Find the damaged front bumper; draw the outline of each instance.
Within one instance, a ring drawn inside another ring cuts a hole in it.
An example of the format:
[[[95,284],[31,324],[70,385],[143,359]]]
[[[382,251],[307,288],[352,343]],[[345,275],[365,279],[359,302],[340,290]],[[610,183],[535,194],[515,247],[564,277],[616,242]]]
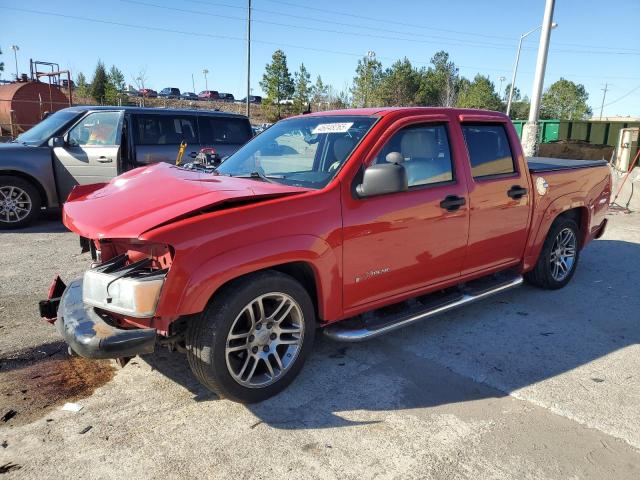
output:
[[[150,353],[154,351],[156,340],[156,330],[148,328],[126,329],[117,328],[109,324],[97,313],[96,309],[83,303],[82,289],[83,279],[79,278],[75,280],[65,289],[60,298],[55,322],[56,328],[74,352],[83,357],[97,359],[132,357],[139,354]]]

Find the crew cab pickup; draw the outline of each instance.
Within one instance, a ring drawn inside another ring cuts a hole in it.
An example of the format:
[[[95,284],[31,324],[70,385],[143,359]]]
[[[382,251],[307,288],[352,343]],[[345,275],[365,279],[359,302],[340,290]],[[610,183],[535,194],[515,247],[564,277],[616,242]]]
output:
[[[64,225],[81,236],[83,246],[93,254],[93,266],[67,286],[58,278],[51,287],[49,299],[41,302],[41,314],[54,322],[74,353],[89,358],[125,358],[147,353],[162,345],[185,352],[193,372],[204,385],[225,397],[244,402],[260,401],[282,390],[297,375],[310,351],[317,328],[335,340],[358,342],[528,282],[546,289],[563,288],[575,273],[581,249],[604,232],[611,186],[610,172],[605,162],[525,158],[515,131],[506,115],[488,111],[433,108],[372,108],[317,113],[283,120],[256,137],[212,171],[190,170],[165,164],[148,165],[126,173],[107,183],[75,187],[63,210]]]

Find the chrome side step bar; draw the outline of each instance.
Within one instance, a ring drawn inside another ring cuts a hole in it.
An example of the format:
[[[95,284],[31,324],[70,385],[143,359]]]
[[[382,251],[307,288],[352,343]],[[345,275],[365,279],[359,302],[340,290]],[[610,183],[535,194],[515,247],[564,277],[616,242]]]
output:
[[[503,273],[471,282],[456,290],[445,294],[432,294],[420,301],[414,301],[414,305],[404,308],[402,312],[384,315],[366,314],[359,318],[340,321],[325,328],[323,332],[326,336],[336,341],[349,342],[357,342],[367,340],[434,316],[486,298],[498,293],[520,286],[524,282],[521,275]]]

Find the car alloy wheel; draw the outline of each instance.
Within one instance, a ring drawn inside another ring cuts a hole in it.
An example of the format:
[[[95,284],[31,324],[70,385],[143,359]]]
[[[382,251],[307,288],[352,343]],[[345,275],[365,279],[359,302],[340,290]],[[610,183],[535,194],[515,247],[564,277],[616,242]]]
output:
[[[225,351],[226,362],[229,373],[236,382],[245,387],[252,388],[261,388],[271,385],[280,379],[294,363],[301,349],[305,326],[302,308],[290,295],[278,292],[271,292],[255,298],[244,307],[235,319],[227,336]]]
[[[32,209],[32,202],[31,198],[27,192],[21,188],[13,185],[5,185],[0,188],[0,221],[8,223],[16,223],[21,221],[29,215]]]
[[[573,230],[569,228],[563,228],[557,235],[554,241],[549,258],[551,269],[551,274],[554,280],[561,282],[570,274],[574,266],[575,262],[577,247],[577,239]]]

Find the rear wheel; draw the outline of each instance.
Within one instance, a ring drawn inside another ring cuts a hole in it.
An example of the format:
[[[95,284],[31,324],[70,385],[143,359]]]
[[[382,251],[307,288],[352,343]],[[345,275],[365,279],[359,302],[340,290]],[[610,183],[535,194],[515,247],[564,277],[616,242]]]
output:
[[[297,376],[311,348],[315,332],[315,316],[312,302],[306,290],[292,277],[275,271],[265,271],[245,277],[230,284],[216,295],[201,317],[189,325],[186,338],[188,360],[193,372],[201,383],[221,396],[245,403],[262,401],[280,392]]]
[[[577,224],[572,218],[560,217],[552,224],[535,267],[529,272],[525,274],[525,279],[532,284],[547,289],[558,289],[563,287],[570,281],[576,270],[579,258],[579,228]]]
[[[40,212],[41,202],[40,196],[34,185],[28,181],[16,176],[0,176],[0,229],[6,229],[21,228],[26,226],[38,217]]]

